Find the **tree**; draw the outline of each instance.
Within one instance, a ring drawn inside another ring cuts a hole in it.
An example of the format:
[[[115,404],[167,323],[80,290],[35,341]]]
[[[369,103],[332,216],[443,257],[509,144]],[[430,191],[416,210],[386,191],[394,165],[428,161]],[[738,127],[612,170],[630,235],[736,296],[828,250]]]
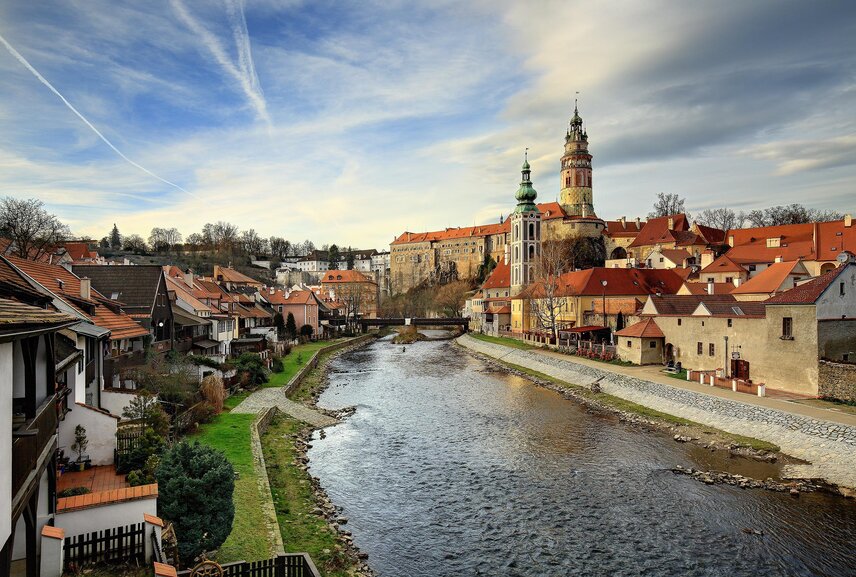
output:
[[[457,281],[441,286],[437,291],[434,297],[434,303],[438,312],[448,317],[456,317],[460,316],[468,294],[471,290],[470,284],[465,281]]]
[[[733,229],[743,228],[747,219],[747,214],[742,211],[738,213],[724,206],[723,208],[707,209],[699,213],[696,218],[696,223],[706,226],[726,231]]]
[[[271,236],[269,242],[271,256],[281,260],[287,256],[290,249],[290,242],[281,237]]]
[[[274,314],[273,323],[277,331],[278,338],[282,338],[285,334],[285,329],[286,331],[285,322],[283,316],[280,312]]]
[[[236,247],[238,240],[238,234],[239,230],[237,226],[223,221],[219,221],[216,223],[207,223],[203,226],[202,235],[205,245],[209,248],[216,251],[229,253],[233,252]]]
[[[140,235],[134,234],[124,238],[123,243],[123,250],[136,253],[143,253],[147,251],[148,247],[144,239]]]
[[[662,192],[658,194],[652,212],[648,213],[647,218],[649,219],[668,216],[682,213],[686,214],[687,218],[691,216],[684,210],[685,199],[681,198],[676,194],[671,193],[667,194]]]
[[[231,532],[235,512],[233,498],[235,482],[235,469],[222,452],[196,442],[192,444],[182,442],[173,446],[163,454],[156,475],[158,483],[158,504],[159,514],[173,523],[178,538],[178,551],[183,564],[190,565],[201,553],[219,548]]]
[[[169,420],[157,399],[151,392],[143,390],[133,396],[128,404],[124,409],[122,415],[125,419],[137,422],[144,429],[151,429],[157,435],[165,438],[169,431]]]
[[[818,222],[824,222],[843,218],[842,214],[837,211],[808,208],[802,205],[795,203],[788,205],[771,207],[761,210],[753,210],[748,213],[747,219],[752,227],[759,227]]]
[[[240,242],[243,252],[250,255],[258,256],[264,252],[264,240],[258,235],[254,229],[248,229],[250,230],[243,231],[240,236]]]
[[[167,252],[173,248],[181,242],[182,236],[176,228],[164,228],[156,227],[151,230],[149,240],[149,244],[154,251],[159,252]]]
[[[296,338],[297,332],[296,322],[293,314],[289,311],[285,325],[285,333],[288,338],[292,340]]]
[[[553,241],[559,244],[560,250],[565,252],[567,271],[592,268],[604,266],[606,252],[604,240],[602,236],[591,238],[587,237],[577,238],[570,238],[559,241]]]
[[[355,265],[355,259],[356,255],[351,246],[349,246],[345,255],[346,263],[347,270],[353,270]]]
[[[529,309],[537,324],[540,329],[551,334],[553,338],[558,338],[559,320],[560,313],[566,304],[566,298],[561,294],[562,290],[560,276],[571,269],[571,259],[566,241],[547,241],[542,243],[541,252],[535,257],[533,284],[523,291],[525,296],[529,303]]]
[[[479,267],[476,279],[476,284],[481,285],[486,279],[497,265],[497,263],[490,253],[486,253],[482,262]]]
[[[259,354],[248,352],[243,352],[234,362],[235,368],[242,378],[242,382],[249,388],[254,388],[267,382],[268,380],[268,372]]]
[[[114,224],[109,237],[110,247],[117,250],[121,248],[122,244],[122,238],[120,234],[119,230],[116,224]]]
[[[204,244],[204,240],[201,234],[197,233],[192,233],[185,239],[185,248],[190,251],[197,251],[201,249]]]
[[[110,242],[108,238],[109,237],[103,237],[99,242],[99,248],[102,249],[107,249],[111,248]]]
[[[312,337],[314,330],[312,326],[308,324],[301,326],[299,333],[299,335],[308,339]]]
[[[339,264],[340,254],[338,246],[336,244],[332,244],[329,248],[328,253],[328,265],[330,270],[336,270],[339,268]]]
[[[42,202],[36,199],[19,199],[7,196],[0,200],[0,235],[11,240],[14,248],[13,254],[24,259],[38,259],[70,236],[70,230],[56,216],[47,212]]]

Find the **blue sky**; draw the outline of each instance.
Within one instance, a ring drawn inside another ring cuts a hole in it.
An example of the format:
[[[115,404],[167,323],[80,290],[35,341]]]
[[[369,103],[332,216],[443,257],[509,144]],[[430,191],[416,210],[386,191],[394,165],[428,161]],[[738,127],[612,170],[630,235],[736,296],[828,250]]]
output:
[[[535,185],[541,200],[554,200],[559,192],[558,169],[564,134],[577,90],[594,157],[595,209],[604,218],[645,216],[658,191],[686,196],[689,211],[720,206],[745,209],[795,202],[847,212],[856,212],[856,6],[847,1],[586,2],[370,2],[187,0],[128,2],[100,0],[12,1],[0,3],[0,35],[12,49],[0,45],[0,195],[40,198],[78,234],[100,239],[116,221],[122,233],[147,235],[153,226],[175,226],[186,236],[208,222],[226,220],[264,235],[382,248],[398,233],[493,222],[513,208],[523,148],[529,147]],[[123,159],[10,51],[15,51],[129,160]]]

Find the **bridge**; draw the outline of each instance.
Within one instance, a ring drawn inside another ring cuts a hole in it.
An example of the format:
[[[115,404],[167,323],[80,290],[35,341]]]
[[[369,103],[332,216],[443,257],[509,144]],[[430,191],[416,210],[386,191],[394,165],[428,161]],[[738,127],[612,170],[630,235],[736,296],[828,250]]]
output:
[[[365,332],[368,328],[373,327],[416,326],[460,326],[463,331],[467,331],[469,324],[469,318],[458,317],[452,318],[388,318],[360,319],[361,331]]]

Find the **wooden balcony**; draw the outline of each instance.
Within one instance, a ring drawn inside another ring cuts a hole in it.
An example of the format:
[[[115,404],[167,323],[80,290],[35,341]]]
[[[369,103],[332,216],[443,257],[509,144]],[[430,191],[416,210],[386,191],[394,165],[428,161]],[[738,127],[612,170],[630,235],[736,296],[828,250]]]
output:
[[[13,508],[26,502],[25,497],[34,486],[39,482],[40,472],[46,460],[50,459],[55,449],[57,428],[57,410],[58,394],[47,397],[37,409],[35,416],[13,430],[12,465],[12,484]]]
[[[104,365],[103,370],[105,387],[114,387],[114,375],[121,375],[122,371],[132,368],[142,366],[146,364],[145,352],[140,350],[128,353],[116,355],[104,359]]]

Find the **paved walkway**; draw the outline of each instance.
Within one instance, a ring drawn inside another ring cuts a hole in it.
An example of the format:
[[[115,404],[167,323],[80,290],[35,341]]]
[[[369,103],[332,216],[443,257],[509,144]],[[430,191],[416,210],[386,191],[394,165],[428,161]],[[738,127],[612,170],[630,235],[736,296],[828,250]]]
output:
[[[292,401],[285,396],[285,387],[271,387],[260,389],[252,393],[230,412],[235,413],[257,414],[261,411],[274,406],[283,413],[316,427],[326,427],[339,423],[336,419],[302,404]]]
[[[568,383],[586,386],[597,379],[604,392],[660,411],[732,433],[749,436],[779,445],[783,452],[812,464],[787,466],[785,474],[795,477],[820,477],[839,485],[856,489],[856,425],[852,415],[794,403],[779,399],[760,398],[669,377],[650,367],[624,367],[606,364],[543,350],[522,350],[482,341],[466,335],[457,340],[467,348],[494,358],[540,372]]]

